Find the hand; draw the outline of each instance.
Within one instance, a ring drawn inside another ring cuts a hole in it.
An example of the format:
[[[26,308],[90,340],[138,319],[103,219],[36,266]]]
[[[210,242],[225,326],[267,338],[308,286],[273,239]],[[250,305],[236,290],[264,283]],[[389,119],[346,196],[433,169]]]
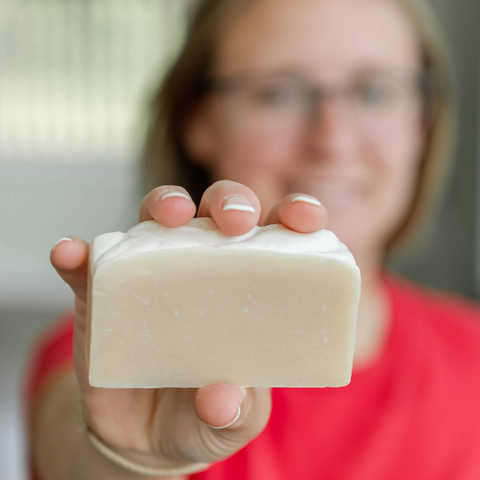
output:
[[[202,462],[209,463],[225,459],[246,445],[260,433],[267,424],[271,409],[270,390],[257,388],[244,389],[228,384],[217,384],[198,389],[110,389],[94,388],[89,385],[85,357],[85,339],[88,244],[78,237],[71,237],[71,241],[57,243],[51,254],[51,262],[61,277],[72,289],[75,295],[74,360],[76,375],[83,399],[86,424],[104,441],[116,449],[152,455],[167,466],[175,462]],[[228,181],[214,183],[204,194],[199,208],[198,217],[211,217],[226,235],[242,235],[251,230],[259,221],[261,208],[258,198],[250,189],[240,184]],[[155,189],[144,198],[140,211],[140,222],[154,220],[168,227],[178,227],[186,224],[194,217],[196,208],[186,191],[178,186],[163,186]],[[281,223],[294,230],[304,233],[316,231],[326,226],[327,214],[324,207],[301,201],[291,202],[296,195],[289,195],[268,212],[266,223]],[[251,204],[251,209],[224,209],[225,198],[233,204]],[[229,425],[239,412],[240,405],[240,414],[234,423]]]

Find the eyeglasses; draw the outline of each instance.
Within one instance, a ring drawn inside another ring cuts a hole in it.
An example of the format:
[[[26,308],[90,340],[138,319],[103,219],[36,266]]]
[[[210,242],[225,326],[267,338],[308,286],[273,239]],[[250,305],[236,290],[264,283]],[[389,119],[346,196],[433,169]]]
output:
[[[321,116],[320,106],[328,100],[339,100],[344,109],[360,128],[369,133],[382,134],[393,129],[404,127],[407,123],[426,115],[431,116],[431,86],[432,78],[424,72],[401,73],[381,72],[369,72],[355,77],[349,84],[329,87],[318,86],[300,74],[294,73],[281,73],[261,75],[242,75],[213,79],[210,83],[211,91],[221,95],[225,101],[228,121],[238,130],[262,133],[301,133]]]

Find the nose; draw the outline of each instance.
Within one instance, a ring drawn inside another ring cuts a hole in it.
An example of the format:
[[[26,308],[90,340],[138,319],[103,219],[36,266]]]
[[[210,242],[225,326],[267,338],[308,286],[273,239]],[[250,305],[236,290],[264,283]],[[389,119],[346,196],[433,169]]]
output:
[[[355,156],[353,154],[354,149],[358,147],[359,135],[358,128],[355,122],[353,113],[344,99],[337,95],[327,95],[318,100],[307,127],[306,145],[310,158],[325,161],[347,161]]]

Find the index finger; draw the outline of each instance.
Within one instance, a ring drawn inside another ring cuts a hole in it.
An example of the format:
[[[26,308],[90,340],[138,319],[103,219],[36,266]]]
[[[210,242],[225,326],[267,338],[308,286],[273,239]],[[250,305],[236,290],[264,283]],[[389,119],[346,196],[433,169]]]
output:
[[[194,216],[196,211],[196,207],[189,194],[183,187],[170,185],[158,187],[154,189],[144,197],[140,209],[139,221],[142,222],[150,220],[154,220],[163,225],[169,227],[178,227],[187,224]]]

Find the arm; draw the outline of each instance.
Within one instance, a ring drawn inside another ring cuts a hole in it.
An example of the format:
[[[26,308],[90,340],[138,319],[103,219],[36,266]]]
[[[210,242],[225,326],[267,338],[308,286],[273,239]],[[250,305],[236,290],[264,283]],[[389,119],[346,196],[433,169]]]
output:
[[[105,480],[138,480],[156,477],[133,474],[116,465],[101,454],[91,445],[85,434],[81,429],[77,418],[78,400],[80,392],[73,370],[71,373],[58,376],[43,393],[39,400],[33,415],[32,450],[33,458],[40,480],[90,480],[94,478]],[[187,480],[188,476],[177,476],[175,477],[157,477],[165,480]]]

